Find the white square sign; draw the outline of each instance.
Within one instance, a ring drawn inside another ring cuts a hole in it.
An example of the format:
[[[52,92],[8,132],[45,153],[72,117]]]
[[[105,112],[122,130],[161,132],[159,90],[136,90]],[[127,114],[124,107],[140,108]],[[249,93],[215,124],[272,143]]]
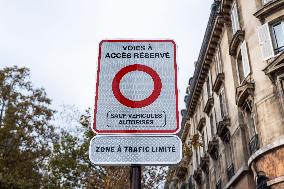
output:
[[[172,134],[178,132],[179,126],[177,78],[176,47],[174,41],[170,40],[103,40],[100,44],[99,51],[96,92],[93,130],[99,134],[121,134],[125,133],[142,134]]]

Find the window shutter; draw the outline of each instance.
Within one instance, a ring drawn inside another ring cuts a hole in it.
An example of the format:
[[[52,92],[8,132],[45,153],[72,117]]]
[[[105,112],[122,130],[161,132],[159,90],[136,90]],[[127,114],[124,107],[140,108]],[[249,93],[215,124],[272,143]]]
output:
[[[268,60],[268,59],[273,57],[274,55],[274,50],[271,38],[270,31],[268,23],[266,23],[258,28],[259,45],[260,45],[262,55],[263,59],[264,60]]]
[[[216,121],[217,125],[216,123],[217,126],[219,122],[222,121],[221,109],[221,105],[220,100],[217,100],[216,105],[216,111],[215,109],[216,113],[215,111],[216,115],[215,114],[216,118]]]
[[[208,95],[207,90],[208,92],[207,87],[207,82],[205,82],[203,86],[203,93],[204,105],[205,105],[208,99]]]
[[[246,78],[250,72],[250,67],[249,63],[248,52],[246,42],[245,40],[241,45],[241,51],[242,59],[242,63],[244,75],[245,79]]]
[[[218,46],[215,58],[215,62],[216,64],[215,65],[216,69],[215,67],[216,71],[216,76],[218,73],[222,73],[222,65],[221,67],[222,63],[220,50],[220,46],[219,48]]]
[[[218,51],[218,70],[219,72],[217,73],[222,73],[222,60],[220,48],[219,46]]]
[[[235,21],[236,23],[235,22],[236,26],[236,31],[240,29],[239,19],[238,14],[237,4],[235,4],[234,10],[235,14],[234,12],[235,16]]]
[[[241,29],[240,28],[238,14],[237,4],[235,3],[233,6],[231,13],[231,17],[232,23],[233,34],[235,34],[237,30]]]
[[[208,74],[209,88],[209,92],[208,96],[212,96],[212,84],[211,71],[209,70]]]
[[[232,22],[231,21],[232,25],[233,35],[235,32],[235,20],[234,16],[233,11],[232,9],[231,16],[231,20]]]
[[[227,102],[226,95],[225,94],[225,90],[223,86],[221,93],[222,95],[223,106],[224,114],[226,117],[228,115]]]

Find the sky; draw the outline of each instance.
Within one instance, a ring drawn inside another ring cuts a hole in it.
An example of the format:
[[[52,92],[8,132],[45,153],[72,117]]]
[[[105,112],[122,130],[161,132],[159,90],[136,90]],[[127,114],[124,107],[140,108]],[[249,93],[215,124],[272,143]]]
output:
[[[47,94],[53,101],[53,106],[58,107],[65,104],[74,105],[82,110],[94,106],[97,62],[99,42],[104,39],[173,39],[177,45],[178,80],[179,96],[179,109],[185,108],[183,100],[189,77],[194,73],[194,63],[197,59],[204,34],[213,0],[97,0],[0,0],[0,68],[16,65],[28,67],[31,71],[31,80],[35,87],[44,87]]]

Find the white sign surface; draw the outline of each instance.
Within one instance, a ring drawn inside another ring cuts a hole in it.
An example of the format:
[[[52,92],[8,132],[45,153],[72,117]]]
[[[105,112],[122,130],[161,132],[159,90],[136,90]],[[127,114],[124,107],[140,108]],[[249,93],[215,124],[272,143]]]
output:
[[[181,160],[182,156],[181,143],[180,139],[176,136],[133,136],[105,135],[94,137],[91,141],[89,154],[91,162],[95,164],[108,165],[129,165],[133,164],[154,165],[177,164]]]
[[[171,40],[105,40],[100,43],[97,77],[96,96],[95,102],[94,121],[93,129],[97,133],[102,134],[115,133],[113,134],[129,133],[140,134],[157,133],[166,134],[178,132],[178,101],[176,53],[176,44]]]

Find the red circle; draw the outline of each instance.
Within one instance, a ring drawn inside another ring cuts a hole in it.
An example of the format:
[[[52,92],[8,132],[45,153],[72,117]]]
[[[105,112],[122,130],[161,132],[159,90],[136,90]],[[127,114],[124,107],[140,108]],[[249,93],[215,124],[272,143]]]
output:
[[[161,92],[162,86],[161,80],[159,76],[156,71],[149,67],[144,65],[138,64],[134,64],[125,67],[120,70],[115,76],[112,82],[112,90],[115,97],[120,103],[128,107],[135,108],[140,108],[145,107],[153,103],[159,96]],[[145,99],[138,101],[134,101],[127,98],[121,93],[119,85],[121,80],[127,73],[128,73],[134,71],[141,71],[146,73],[151,76],[152,79],[154,83],[154,88],[150,96]]]

